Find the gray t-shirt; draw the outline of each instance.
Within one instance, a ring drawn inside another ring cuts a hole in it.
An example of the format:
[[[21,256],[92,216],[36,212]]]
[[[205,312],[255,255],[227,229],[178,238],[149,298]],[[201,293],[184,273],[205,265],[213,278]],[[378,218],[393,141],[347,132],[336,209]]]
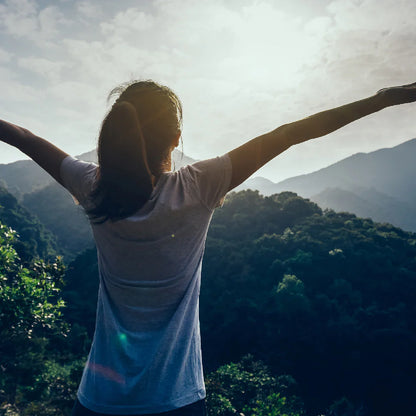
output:
[[[205,397],[201,352],[199,321],[199,297],[202,259],[208,227],[215,207],[219,206],[229,187],[231,176],[231,160],[227,155],[187,165],[178,171],[163,174],[158,181],[148,202],[135,214],[123,220],[96,225],[91,224],[97,248],[100,281],[98,298],[95,334],[78,392],[78,399],[84,406],[96,412],[122,414],[159,413],[187,405]],[[91,205],[89,197],[96,175],[96,165],[68,157],[61,164],[61,175],[64,185],[83,207]]]

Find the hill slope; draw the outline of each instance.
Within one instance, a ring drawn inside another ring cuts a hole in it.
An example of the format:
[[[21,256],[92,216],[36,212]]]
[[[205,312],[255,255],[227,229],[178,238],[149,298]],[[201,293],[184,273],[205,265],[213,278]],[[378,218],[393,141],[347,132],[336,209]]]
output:
[[[19,199],[23,197],[24,194],[38,190],[53,183],[53,179],[41,168],[36,163],[31,160],[22,160],[6,164],[0,164],[0,181],[3,182],[3,186],[11,193]],[[177,168],[196,161],[181,152],[175,149],[173,153],[173,165]],[[82,160],[97,163],[97,158],[96,151],[94,150],[82,154],[76,157]]]
[[[380,224],[345,213],[324,212],[315,204],[287,191],[264,199],[254,190],[230,194],[222,208],[215,211],[208,236],[203,264],[200,301],[202,346],[205,369],[209,371],[224,363],[235,362],[248,353],[266,362],[276,374],[291,375],[298,381],[309,415],[326,414],[329,404],[346,396],[358,409],[347,414],[363,414],[359,408],[367,409],[366,416],[408,415],[416,414],[414,391],[416,387],[416,334],[415,323],[416,309],[414,299],[416,295],[416,235],[385,224]],[[69,306],[65,317],[72,323],[87,327],[91,335],[94,328],[95,305],[98,286],[96,252],[91,249],[79,256],[69,267],[67,275],[68,285],[64,287],[63,294]]]
[[[416,139],[412,139],[392,148],[381,149],[370,153],[358,153],[325,168],[307,175],[303,175],[287,179],[276,184],[275,192],[280,192],[284,190],[290,190],[309,198],[327,188],[335,187],[348,190],[353,190],[358,187],[375,189],[400,200],[416,203],[416,194],[414,180],[416,173]]]
[[[58,254],[55,238],[39,221],[38,219],[19,203],[15,197],[2,187],[0,187],[0,219],[2,223],[14,229],[20,237],[16,243],[15,247],[20,257],[23,261],[27,261],[35,257],[48,258]]]
[[[416,188],[414,181],[416,174],[416,138],[392,148],[381,149],[370,153],[358,153],[327,167],[312,173],[293,177],[277,183],[273,183],[263,178],[254,178],[249,180],[237,189],[256,189],[265,195],[287,191],[293,191],[304,197],[310,198],[325,208],[330,208],[340,211],[348,211],[364,217],[370,217],[378,221],[388,222],[412,231],[416,231],[416,204]]]

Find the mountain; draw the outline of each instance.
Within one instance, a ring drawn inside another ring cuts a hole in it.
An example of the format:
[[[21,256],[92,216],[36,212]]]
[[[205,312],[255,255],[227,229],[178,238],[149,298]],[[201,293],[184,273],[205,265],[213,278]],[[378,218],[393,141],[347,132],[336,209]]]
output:
[[[18,253],[20,258],[25,262],[37,257],[48,259],[58,254],[55,238],[52,233],[45,229],[44,225],[40,223],[38,219],[17,201],[17,199],[4,188],[0,186],[0,220],[3,225],[8,226],[15,230],[18,234],[20,238],[15,241],[15,248]]]
[[[15,196],[20,199],[23,194],[40,188],[52,182],[54,180],[47,173],[31,160],[24,160],[6,164],[0,164],[0,180],[5,188]]]
[[[93,242],[92,233],[86,215],[80,206],[75,205],[71,195],[61,186],[57,183],[53,182],[48,185],[40,189],[24,195],[22,201],[22,205],[39,219],[42,224],[55,236],[58,244],[66,262],[71,261],[77,253],[93,246]]]
[[[295,192],[303,197],[309,198],[324,208],[329,208],[339,211],[348,211],[364,217],[370,217],[377,221],[390,223],[410,231],[416,231],[416,193],[414,183],[416,175],[416,139],[412,139],[395,147],[382,149],[368,153],[358,153],[329,166],[312,173],[293,177],[277,183],[261,177],[255,177],[247,181],[235,190],[256,189],[265,196],[286,191]],[[22,200],[25,206],[39,217],[57,236],[58,241],[65,249],[74,253],[76,247],[82,250],[90,246],[91,234],[85,235],[76,231],[86,220],[76,209],[68,195],[64,197],[65,191],[61,190],[33,161],[21,161],[6,165],[0,165],[0,177],[7,185],[9,191]],[[57,222],[54,213],[50,211],[49,206],[59,206],[66,215],[74,215],[76,226],[72,233],[68,233],[66,224]],[[175,149],[173,156],[174,164],[176,168],[196,161]],[[91,151],[77,157],[89,161],[96,161],[96,151]],[[41,201],[48,200],[48,205]]]
[[[378,191],[373,188],[361,188],[357,187],[352,191],[345,190],[338,188],[328,188],[318,194],[312,196],[310,199],[317,203],[320,207],[332,209],[338,212],[343,211],[351,212],[362,217],[369,217],[378,222],[388,222],[409,231],[416,231],[416,209],[415,205],[409,202],[403,201]]]
[[[327,188],[334,187],[351,190],[357,187],[372,188],[403,201],[416,202],[416,195],[414,183],[414,179],[416,172],[416,139],[412,139],[392,148],[387,148],[368,153],[358,153],[316,172],[288,179],[277,184],[277,192],[286,189],[290,189],[302,195],[309,197]]]
[[[414,182],[416,174],[416,139],[412,139],[392,148],[387,148],[368,153],[358,153],[329,166],[312,173],[298,176],[287,179],[278,183],[274,183],[263,178],[251,178],[236,190],[256,189],[265,195],[287,191],[295,192],[304,197],[309,198],[325,208],[331,208],[337,211],[348,211],[364,217],[370,217],[377,221],[388,222],[401,227],[410,231],[416,231],[416,188]]]
[[[37,164],[31,160],[23,160],[5,164],[0,164],[0,181],[4,187],[16,197],[20,200],[24,194],[38,190],[54,182],[52,178],[41,168]],[[173,158],[172,165],[176,168],[195,162],[195,160],[187,156],[178,150],[175,149],[173,153]],[[97,155],[95,150],[93,150],[82,154],[75,157],[79,159],[90,162],[97,163]]]

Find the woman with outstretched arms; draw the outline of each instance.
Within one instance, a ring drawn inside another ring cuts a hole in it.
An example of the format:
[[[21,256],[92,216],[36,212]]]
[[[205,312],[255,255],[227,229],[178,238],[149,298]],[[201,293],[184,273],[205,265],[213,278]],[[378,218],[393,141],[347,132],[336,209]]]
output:
[[[205,392],[201,354],[198,307],[202,259],[207,231],[214,209],[220,205],[226,193],[240,184],[266,163],[293,145],[328,134],[358,119],[388,107],[416,101],[416,83],[383,89],[371,97],[319,113],[295,122],[283,125],[270,132],[255,138],[222,156],[198,162],[171,173],[171,153],[180,141],[182,122],[182,106],[177,96],[168,88],[151,81],[135,81],[117,88],[112,93],[117,99],[102,123],[97,150],[98,165],[77,160],[47,141],[21,127],[0,120],[0,139],[24,152],[70,192],[84,208],[90,220],[97,248],[100,281],[95,334],[78,391],[72,415],[157,415],[172,416],[205,414]]]

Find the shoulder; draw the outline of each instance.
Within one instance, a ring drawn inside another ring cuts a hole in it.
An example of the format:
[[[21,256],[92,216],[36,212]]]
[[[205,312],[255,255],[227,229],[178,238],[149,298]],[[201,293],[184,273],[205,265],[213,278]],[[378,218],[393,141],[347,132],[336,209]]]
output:
[[[211,210],[220,205],[222,200],[227,192],[230,184],[232,171],[231,161],[229,155],[224,155],[199,161],[181,168],[177,173],[182,180],[191,187],[204,205]]]
[[[212,158],[198,161],[186,166],[186,167],[182,169],[187,169],[191,175],[197,176],[214,174],[220,172],[226,172],[231,171],[231,161],[230,157],[227,152],[226,154]]]
[[[67,156],[62,160],[60,168],[62,173],[71,175],[72,174],[85,175],[89,173],[95,172],[99,167],[94,163],[85,161],[75,158],[71,156]]]
[[[77,159],[71,156],[67,156],[62,162],[60,168],[60,172],[63,186],[82,204],[88,198],[97,175],[98,167],[95,163],[87,162]]]

